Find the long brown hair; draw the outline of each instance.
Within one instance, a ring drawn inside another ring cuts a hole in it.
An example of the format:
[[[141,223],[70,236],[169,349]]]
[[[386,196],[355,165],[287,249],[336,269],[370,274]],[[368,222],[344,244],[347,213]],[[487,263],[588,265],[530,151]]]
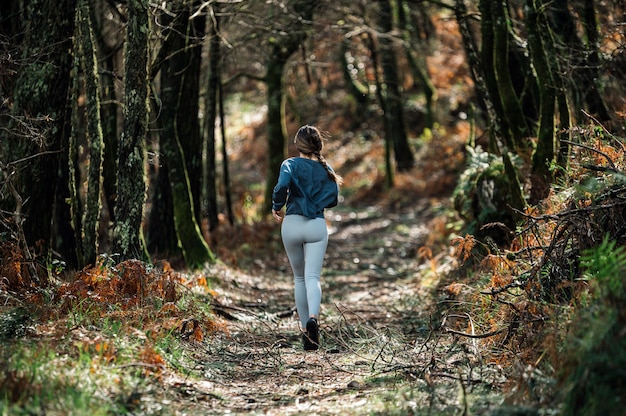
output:
[[[299,152],[307,156],[314,155],[327,171],[329,178],[339,185],[343,184],[343,178],[335,173],[328,165],[321,152],[323,148],[323,139],[325,138],[318,128],[309,125],[305,125],[300,127],[295,136],[294,143]]]

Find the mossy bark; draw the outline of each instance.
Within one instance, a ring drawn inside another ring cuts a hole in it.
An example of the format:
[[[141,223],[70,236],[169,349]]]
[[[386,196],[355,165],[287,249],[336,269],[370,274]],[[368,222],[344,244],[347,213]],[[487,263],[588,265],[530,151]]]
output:
[[[497,134],[501,134],[504,144],[509,148],[514,148],[514,144],[510,134],[507,120],[504,114],[502,102],[499,98],[499,93],[494,64],[494,51],[495,47],[494,40],[494,26],[492,9],[493,7],[493,0],[480,0],[479,7],[481,14],[481,39],[480,58],[476,57],[476,64],[480,66],[484,87],[492,99],[490,103],[493,113],[489,118],[498,125]]]
[[[379,7],[378,22],[381,31],[385,36],[379,36],[380,57],[385,89],[386,111],[384,116],[388,118],[394,153],[394,158],[397,171],[405,171],[413,167],[414,163],[414,155],[409,145],[405,122],[404,111],[404,101],[398,73],[398,67],[394,41],[391,35],[394,29],[391,4],[389,0],[378,0]]]
[[[529,130],[525,120],[523,109],[514,87],[509,66],[509,44],[511,35],[510,24],[506,1],[500,0],[493,2],[491,6],[493,29],[493,69],[504,116],[510,131],[513,149],[521,147],[523,139],[529,137]],[[490,69],[486,67],[486,72]]]
[[[378,50],[374,36],[369,32],[367,39],[372,60],[375,64],[373,66],[373,70],[376,89],[376,96],[384,115],[387,113],[387,103],[383,95],[382,77],[380,73],[378,62]],[[391,137],[392,135],[389,118],[385,116],[382,121],[385,134],[385,186],[389,189],[394,186],[395,178],[392,161],[392,142]]]
[[[217,3],[213,6],[213,10],[209,32],[209,67],[207,72],[206,83],[204,124],[204,133],[206,153],[206,167],[205,182],[207,205],[207,211],[209,230],[211,231],[218,227],[219,223],[218,217],[216,167],[216,129],[217,109],[220,79],[221,41],[219,34],[219,4]]]
[[[482,109],[486,112],[490,138],[489,151],[493,153],[500,154],[500,139],[502,135],[502,130],[506,128],[500,115],[501,114],[496,108],[498,104],[496,99],[493,97],[494,89],[487,80],[486,67],[482,61],[478,46],[471,27],[467,7],[464,0],[455,0],[455,13],[456,19],[459,25],[463,46],[467,56],[469,67],[475,87],[476,93],[479,99]],[[483,39],[483,42],[488,41],[488,39]],[[483,28],[483,32],[487,29]],[[490,35],[487,35],[491,39]]]
[[[410,17],[410,12],[409,3],[405,0],[399,0],[399,28],[404,34],[404,45],[405,53],[408,65],[414,78],[418,80],[426,101],[426,119],[425,126],[430,129],[434,128],[435,120],[435,109],[437,98],[437,90],[430,77],[425,54],[417,52],[415,52],[413,45],[420,40],[419,36],[415,35],[417,31],[416,25]],[[422,11],[423,15],[427,12]]]
[[[188,10],[177,10],[175,19],[171,22],[174,29],[167,37],[164,46],[168,52],[168,57],[161,66],[161,97],[162,103],[161,118],[160,145],[171,188],[173,215],[178,245],[181,249],[187,265],[192,268],[199,267],[208,262],[213,262],[215,258],[203,236],[198,223],[196,213],[197,206],[194,202],[191,177],[193,173],[195,178],[193,183],[202,178],[201,172],[189,171],[189,165],[193,165],[196,159],[201,160],[202,151],[196,148],[195,140],[199,135],[199,126],[197,116],[198,93],[190,91],[188,85],[198,85],[199,74],[193,62],[197,57],[190,55],[191,50],[187,48],[188,36],[180,36],[180,33],[186,33],[190,24]],[[187,157],[187,153],[195,154]],[[189,102],[194,100],[195,104]]]
[[[202,2],[198,0],[186,0],[180,7],[172,9],[176,15],[174,23],[174,31],[179,32],[178,36],[172,36],[169,40],[175,43],[169,47],[173,55],[171,60],[172,70],[180,74],[179,99],[176,117],[176,128],[185,159],[185,166],[188,172],[189,184],[196,223],[201,224],[203,218],[201,205],[202,197],[203,167],[203,143],[200,131],[200,123],[198,115],[199,109],[200,75],[202,60],[202,41],[205,35],[205,18],[189,18],[199,8]]]
[[[99,53],[98,62],[102,75],[100,79],[100,87],[101,105],[100,110],[102,134],[104,143],[102,178],[103,196],[107,211],[109,222],[115,223],[115,212],[117,172],[118,132],[118,115],[119,101],[115,86],[116,79],[115,74],[118,56],[115,46],[106,41],[104,36],[96,36],[95,41],[97,45],[96,49]],[[95,12],[91,7],[93,28],[95,33],[102,33],[104,28],[98,25],[98,20],[94,18]]]
[[[611,113],[608,108],[601,93],[601,89],[599,71],[601,65],[600,50],[600,38],[594,0],[583,0],[582,22],[587,40],[587,47],[583,54],[586,58],[576,73],[576,78],[581,81],[577,84],[591,113],[595,115],[601,120],[611,120]]]
[[[143,239],[142,229],[143,207],[146,196],[146,177],[145,170],[147,125],[148,117],[148,42],[149,26],[147,0],[128,0],[128,10],[127,41],[124,60],[125,64],[124,87],[125,93],[123,130],[118,149],[118,167],[117,200],[115,208],[115,249],[121,261],[134,258],[148,261],[149,257]]]
[[[545,5],[542,0],[527,0],[526,6],[527,12],[526,25],[528,32],[529,49],[536,72],[540,91],[540,117],[537,135],[537,144],[532,159],[533,186],[532,198],[535,202],[544,198],[547,194],[551,180],[550,165],[555,159],[556,152],[555,119],[556,94],[554,77],[549,62],[552,57],[547,56],[545,42],[551,42],[550,31],[545,22],[545,17],[541,11]]]
[[[3,195],[2,209],[13,211],[17,205],[21,205],[20,219],[26,246],[38,245],[38,252],[48,253],[51,244],[67,247],[61,240],[74,237],[61,233],[55,236],[55,243],[51,241],[52,223],[56,220],[69,221],[69,216],[62,215],[70,209],[64,204],[58,207],[57,193],[66,191],[67,169],[65,151],[69,134],[71,112],[68,103],[71,70],[73,63],[71,52],[76,0],[60,0],[56,2],[33,0],[24,5],[23,33],[14,35],[23,36],[21,60],[25,65],[19,69],[19,75],[15,81],[11,109],[13,120],[19,120],[25,124],[12,123],[0,139],[1,152],[4,164],[14,162],[15,174],[11,176],[20,200],[28,203],[11,200],[11,196]],[[65,224],[58,224],[57,228],[65,230]],[[14,26],[10,25],[2,29],[10,30]],[[27,126],[25,131],[19,126]]]
[[[89,165],[87,183],[87,191],[82,233],[83,239],[82,244],[83,256],[79,259],[80,267],[95,263],[98,250],[98,230],[101,208],[102,168],[104,145],[101,125],[100,108],[100,96],[99,79],[93,32],[90,17],[91,16],[89,2],[85,0],[78,0],[77,27],[78,25],[79,46],[85,83],[86,111],[87,135],[89,146]]]
[[[71,131],[68,140],[68,166],[69,170],[68,179],[68,187],[69,195],[68,202],[70,209],[71,223],[75,238],[76,266],[80,267],[84,258],[82,240],[82,224],[83,212],[82,199],[80,196],[80,186],[81,180],[80,169],[78,138],[78,134],[80,122],[79,106],[80,84],[79,76],[80,60],[79,54],[74,54],[74,65],[72,69],[72,86],[70,94],[71,108],[72,106]],[[74,38],[74,49],[79,50],[78,39]]]

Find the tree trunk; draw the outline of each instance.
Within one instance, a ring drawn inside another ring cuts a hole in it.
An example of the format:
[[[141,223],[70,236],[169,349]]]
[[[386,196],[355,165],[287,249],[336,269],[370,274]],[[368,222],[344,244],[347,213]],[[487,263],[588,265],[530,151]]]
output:
[[[493,13],[492,14],[493,0],[482,0],[478,3],[481,14],[481,38],[480,61],[476,55],[475,63],[471,66],[479,65],[481,77],[485,89],[491,99],[489,103],[493,112],[489,117],[492,123],[494,123],[498,126],[496,135],[502,135],[503,141],[507,148],[514,149],[514,144],[510,134],[507,120],[504,114],[503,104],[499,98],[500,94],[494,69],[494,51],[495,47],[493,34],[494,30]]]
[[[178,258],[182,253],[178,240],[174,218],[172,189],[171,188],[167,164],[163,160],[162,155],[158,161],[158,165],[151,185],[154,189],[151,199],[151,206],[148,224],[146,231],[146,242],[149,252],[154,255],[163,256],[167,258]]]
[[[600,120],[609,120],[611,116],[602,96],[599,83],[600,78],[599,71],[600,66],[599,47],[599,38],[595,8],[593,0],[584,0],[579,14],[586,36],[586,45],[576,32],[577,23],[572,14],[569,0],[556,0],[550,4],[549,10],[551,18],[550,23],[554,32],[571,52],[560,59],[566,61],[566,67],[571,69],[571,82],[569,89],[572,93],[574,105],[580,120],[583,116],[582,111],[585,107]]]
[[[204,127],[204,131],[206,154],[206,178],[205,182],[209,231],[212,231],[219,226],[217,199],[216,162],[216,135],[217,103],[219,91],[220,75],[219,71],[221,58],[221,40],[219,34],[219,3],[215,3],[209,11],[211,22],[209,36],[209,67],[207,73],[205,101]]]
[[[585,100],[591,113],[596,115],[601,120],[610,120],[611,116],[600,91],[599,81],[600,55],[599,51],[600,43],[600,36],[598,32],[598,26],[595,9],[595,4],[594,0],[583,0],[582,22],[587,36],[587,49],[585,54],[588,58],[585,63],[581,68],[580,79],[582,82],[580,86],[584,94]]]
[[[306,27],[302,27],[313,19],[313,13],[317,0],[296,0],[294,6],[294,10],[297,18],[291,23],[292,27],[282,36],[273,38],[270,45],[271,51],[266,64],[266,74],[268,109],[267,119],[268,163],[265,194],[262,210],[263,214],[271,212],[272,196],[273,188],[278,179],[280,166],[285,157],[286,149],[285,143],[284,108],[284,90],[283,73],[289,59],[298,49],[307,36]]]
[[[546,197],[548,192],[551,181],[550,165],[554,161],[556,152],[555,123],[555,111],[556,97],[555,82],[552,69],[548,60],[556,58],[555,56],[549,57],[546,52],[547,48],[546,43],[551,42],[549,28],[544,23],[545,17],[540,11],[546,6],[543,0],[527,0],[526,10],[527,8],[526,25],[528,33],[529,48],[539,84],[541,105],[539,127],[537,135],[537,143],[532,161],[532,180],[531,202],[537,202]]]
[[[417,29],[413,27],[411,20],[407,18],[405,8],[408,7],[406,0],[401,0],[399,7],[399,25],[404,35],[405,40],[404,47],[408,65],[414,77],[418,80],[426,101],[426,119],[425,126],[430,129],[434,128],[435,120],[435,105],[437,98],[437,92],[436,88],[432,82],[429,75],[427,66],[426,57],[422,54],[414,54],[413,49],[414,39],[419,39],[419,36],[411,36],[412,33],[417,32]]]
[[[485,78],[485,74],[489,69],[482,64],[477,51],[476,42],[472,35],[472,32],[467,19],[467,11],[464,0],[455,0],[455,15],[460,28],[464,47],[468,58],[470,68],[475,84],[477,94],[487,113],[487,120],[489,125],[490,145],[490,151],[494,153],[502,156],[506,174],[508,179],[513,207],[522,210],[526,205],[523,195],[518,173],[510,159],[509,150],[509,146],[501,141],[502,135],[502,118],[495,109],[497,105],[498,97],[494,98],[491,95],[492,91],[487,85]],[[483,26],[483,36],[489,36],[490,30]]]
[[[99,79],[92,26],[90,8],[88,0],[78,0],[77,26],[78,24],[79,49],[82,60],[82,66],[85,84],[87,136],[89,145],[89,160],[87,192],[83,224],[82,240],[83,257],[79,259],[79,267],[83,267],[89,264],[95,264],[98,247],[98,230],[101,208],[102,161],[104,144],[102,135],[100,111],[100,98]]]
[[[507,122],[511,136],[512,149],[519,148],[523,140],[529,136],[529,130],[526,124],[522,107],[518,98],[510,75],[509,60],[509,52],[510,26],[506,0],[500,0],[492,2],[491,7],[494,40],[492,53],[493,55],[493,68],[485,67],[485,73],[492,72],[495,76],[498,92],[502,107],[503,115]],[[484,55],[489,53],[489,51],[485,51]]]
[[[220,79],[218,96],[219,98],[220,123],[222,142],[222,153],[223,175],[225,203],[230,225],[235,225],[235,219],[232,204],[232,195],[230,183],[229,157],[227,150],[227,145],[225,121],[224,97],[222,84]]]
[[[146,250],[141,227],[146,189],[145,163],[146,155],[146,140],[148,116],[148,64],[147,59],[149,26],[147,0],[128,0],[128,12],[127,41],[125,53],[125,71],[124,82],[125,98],[123,130],[118,149],[118,175],[117,198],[115,209],[115,249],[121,261],[134,258],[147,261],[149,256]]]
[[[115,39],[113,43],[106,35],[105,25],[97,18],[112,11],[101,3],[96,2],[91,9],[91,18],[98,53],[98,63],[101,75],[100,80],[100,88],[101,106],[100,110],[102,133],[104,144],[102,178],[103,196],[108,222],[115,223],[115,212],[117,172],[118,132],[118,111],[120,107],[115,86],[116,78],[116,67],[121,65],[116,42],[122,42]],[[109,246],[104,250],[110,250]]]
[[[200,132],[200,122],[198,117],[200,82],[200,72],[202,61],[202,40],[205,35],[206,20],[204,15],[191,19],[190,17],[201,5],[203,1],[195,0],[187,0],[181,9],[176,10],[175,29],[186,36],[176,36],[172,38],[180,41],[170,50],[180,56],[172,60],[172,65],[180,65],[174,70],[182,74],[180,88],[180,98],[176,120],[176,125],[185,160],[196,223],[201,224],[202,220],[202,192],[203,170],[203,141]]]
[[[391,36],[394,29],[393,25],[391,4],[389,0],[379,0],[379,23],[381,30],[384,35],[379,37],[381,65],[383,74],[386,95],[385,97],[387,110],[385,116],[388,117],[391,136],[393,144],[396,167],[398,171],[406,171],[413,167],[414,163],[414,156],[409,144],[406,130],[404,112],[404,100],[400,84],[398,73],[398,68],[394,44],[393,40]]]
[[[469,24],[467,8],[464,0],[455,0],[455,14],[461,34],[463,44],[467,57],[470,70],[475,87],[476,93],[482,108],[486,113],[487,123],[489,127],[490,145],[489,150],[493,153],[500,154],[500,142],[501,132],[503,128],[500,113],[496,110],[497,102],[492,97],[493,88],[489,87],[483,64],[478,51],[477,43],[473,35],[472,30]],[[483,38],[483,42],[488,41]]]
[[[188,31],[189,23],[189,14],[187,10],[179,10],[171,23],[163,47],[167,52],[168,57],[161,66],[161,96],[162,104],[161,117],[160,146],[168,176],[172,195],[174,221],[178,244],[181,249],[187,265],[192,268],[200,267],[207,262],[213,262],[215,258],[201,232],[195,212],[196,206],[192,192],[191,172],[188,170],[187,163],[194,164],[194,157],[187,157],[186,153],[197,152],[195,158],[200,158],[202,153],[193,146],[185,146],[184,142],[189,143],[189,137],[195,134],[190,126],[198,126],[197,107],[189,102],[198,100],[197,92],[190,92],[187,85],[197,85],[199,75],[195,70],[195,66],[187,48],[188,36],[181,36]],[[168,19],[163,20],[166,24]]]
[[[385,186],[389,189],[393,187],[395,181],[395,177],[392,162],[392,133],[389,118],[385,116],[387,113],[387,102],[384,97],[382,91],[383,90],[382,83],[378,62],[378,50],[374,36],[370,33],[368,33],[368,45],[370,50],[371,58],[373,62],[373,68],[376,90],[376,96],[382,111],[383,115],[382,119],[383,123],[385,146]]]
[[[58,191],[67,197],[66,184],[60,181],[68,176],[59,172],[67,169],[67,165],[60,166],[67,159],[62,154],[66,149],[70,128],[70,107],[68,103],[71,70],[73,63],[71,54],[76,0],[62,0],[55,2],[32,0],[25,5],[25,27],[22,48],[22,61],[26,63],[21,69],[13,90],[13,102],[11,108],[13,116],[29,125],[29,132],[25,138],[24,131],[12,130],[19,127],[15,124],[8,127],[16,134],[4,133],[0,140],[0,151],[6,157],[5,162],[15,162],[16,174],[16,196],[26,203],[21,206],[22,228],[26,246],[38,245],[41,252],[46,256],[52,243],[51,232],[53,221],[68,221],[68,205],[56,206]],[[58,228],[64,232],[55,236],[54,244],[58,247],[66,248],[65,240],[73,237],[71,231],[67,236],[68,224],[58,224]],[[3,202],[3,209],[11,209],[22,203],[15,200]],[[73,253],[60,252],[63,257],[73,257]]]

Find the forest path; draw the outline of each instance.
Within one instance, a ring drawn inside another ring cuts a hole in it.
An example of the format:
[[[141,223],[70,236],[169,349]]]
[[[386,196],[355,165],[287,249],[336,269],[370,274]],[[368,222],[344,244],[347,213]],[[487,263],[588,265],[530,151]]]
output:
[[[259,274],[223,273],[216,287],[217,310],[231,317],[227,324],[228,330],[213,336],[193,353],[193,357],[204,381],[193,385],[193,407],[200,406],[204,414],[255,414],[278,415],[303,414],[331,415],[390,414],[424,414],[419,409],[436,407],[440,411],[458,412],[458,384],[454,371],[439,378],[436,384],[449,393],[434,394],[434,385],[424,372],[436,369],[435,355],[446,356],[441,365],[447,368],[451,362],[466,363],[470,359],[465,349],[432,335],[429,324],[431,300],[419,279],[417,252],[429,232],[426,221],[430,214],[430,207],[392,214],[373,209],[349,213],[330,213],[332,229],[322,281],[321,349],[314,352],[303,351],[293,304],[293,283],[286,257],[282,251],[265,263],[258,258]]]

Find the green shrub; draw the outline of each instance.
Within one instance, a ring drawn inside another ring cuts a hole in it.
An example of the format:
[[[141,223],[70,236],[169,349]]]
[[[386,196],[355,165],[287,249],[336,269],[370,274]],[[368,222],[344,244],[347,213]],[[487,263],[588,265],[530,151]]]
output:
[[[583,278],[589,282],[590,295],[577,312],[577,316],[572,325],[574,329],[566,345],[566,358],[562,371],[564,402],[563,415],[623,415],[626,399],[626,294],[623,289],[626,269],[626,250],[622,247],[616,247],[616,243],[605,238],[599,247],[586,250],[581,257],[581,265],[583,269]]]

